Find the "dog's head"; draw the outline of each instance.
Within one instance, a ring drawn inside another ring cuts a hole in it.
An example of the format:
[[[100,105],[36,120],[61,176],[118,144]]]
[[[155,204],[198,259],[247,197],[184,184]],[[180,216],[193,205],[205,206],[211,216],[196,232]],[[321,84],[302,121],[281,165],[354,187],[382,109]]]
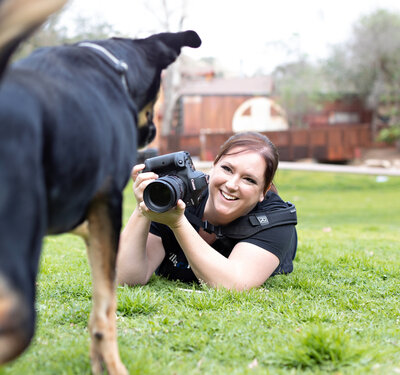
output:
[[[143,147],[149,143],[154,139],[156,131],[153,121],[154,105],[157,99],[161,81],[161,71],[174,62],[179,55],[182,47],[186,46],[196,48],[201,45],[201,40],[196,32],[192,31],[186,31],[184,32],[155,34],[147,38],[133,40],[133,44],[135,52],[135,57],[127,55],[126,61],[128,65],[127,76],[127,82],[130,93],[138,108],[138,141],[139,147]]]

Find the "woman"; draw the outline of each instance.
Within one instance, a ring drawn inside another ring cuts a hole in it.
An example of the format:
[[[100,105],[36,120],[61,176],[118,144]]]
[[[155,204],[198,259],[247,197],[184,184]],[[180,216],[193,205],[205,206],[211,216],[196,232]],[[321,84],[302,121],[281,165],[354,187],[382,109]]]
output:
[[[148,184],[158,177],[154,172],[140,173],[145,164],[136,165],[132,170],[133,188],[137,205],[121,235],[117,266],[117,278],[119,283],[133,285],[147,283],[154,272],[167,277],[184,281],[201,281],[212,287],[221,287],[237,290],[245,290],[262,285],[275,271],[279,271],[281,263],[289,258],[290,266],[295,254],[297,243],[296,231],[294,224],[279,225],[259,232],[245,239],[217,238],[215,234],[207,232],[192,220],[193,224],[187,219],[194,216],[215,226],[227,226],[236,219],[260,209],[268,212],[288,207],[286,203],[278,196],[272,182],[278,165],[278,154],[276,148],[268,138],[256,132],[247,132],[234,135],[223,144],[210,173],[208,190],[198,206],[185,208],[184,202],[179,200],[177,206],[164,213],[156,213],[149,210],[143,201],[143,191]]]

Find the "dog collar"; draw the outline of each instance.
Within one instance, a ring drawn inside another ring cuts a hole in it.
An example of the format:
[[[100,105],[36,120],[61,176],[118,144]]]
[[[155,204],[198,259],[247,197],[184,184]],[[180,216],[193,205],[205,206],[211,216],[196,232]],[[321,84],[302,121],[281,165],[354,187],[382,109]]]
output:
[[[110,52],[105,48],[97,44],[89,42],[82,42],[77,45],[80,47],[85,47],[90,48],[99,53],[107,58],[107,61],[111,62],[112,66],[116,69],[119,74],[121,75],[122,83],[127,92],[129,93],[129,88],[127,83],[126,74],[127,70],[128,72],[128,66],[126,62],[117,58]]]

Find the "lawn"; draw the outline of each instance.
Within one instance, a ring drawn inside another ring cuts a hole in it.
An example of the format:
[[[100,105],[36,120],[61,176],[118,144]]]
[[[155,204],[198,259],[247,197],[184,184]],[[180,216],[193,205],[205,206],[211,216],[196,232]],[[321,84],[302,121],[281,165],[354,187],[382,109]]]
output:
[[[276,182],[282,197],[296,204],[298,211],[299,246],[293,274],[272,277],[261,288],[238,293],[167,281],[154,276],[146,287],[119,287],[117,317],[121,357],[131,374],[334,374],[400,374],[400,177],[391,177],[385,182],[379,182],[375,176],[367,176],[279,170]],[[45,238],[38,284],[38,329],[32,345],[18,360],[0,370],[0,374],[90,374],[87,322],[91,307],[91,280],[83,241],[70,234]],[[125,195],[124,216],[125,222],[135,203],[129,185]]]

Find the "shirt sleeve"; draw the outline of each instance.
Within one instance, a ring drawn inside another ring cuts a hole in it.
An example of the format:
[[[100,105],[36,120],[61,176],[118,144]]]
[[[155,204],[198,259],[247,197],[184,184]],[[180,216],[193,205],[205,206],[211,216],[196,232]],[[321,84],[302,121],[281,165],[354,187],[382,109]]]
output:
[[[161,233],[160,231],[159,224],[155,222],[151,222],[151,223],[150,227],[149,232],[159,237],[161,237]]]
[[[287,254],[293,251],[294,240],[295,236],[295,226],[290,224],[291,225],[284,225],[273,227],[257,233],[248,238],[242,240],[239,242],[247,242],[253,244],[262,248],[272,253],[278,257],[281,264]]]

